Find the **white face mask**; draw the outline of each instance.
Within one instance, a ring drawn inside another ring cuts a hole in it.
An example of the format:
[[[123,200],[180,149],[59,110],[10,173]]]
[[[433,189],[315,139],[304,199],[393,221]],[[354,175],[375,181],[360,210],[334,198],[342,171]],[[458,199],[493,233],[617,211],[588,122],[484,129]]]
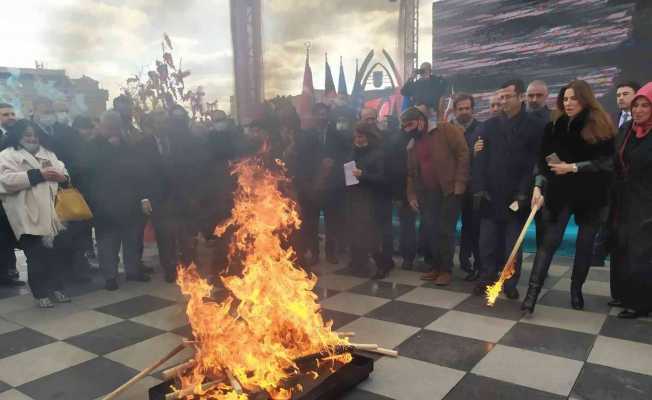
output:
[[[40,148],[40,144],[38,143],[29,143],[27,142],[23,139],[21,139],[20,144],[25,150],[32,154],[36,154]]]
[[[348,129],[348,123],[343,121],[338,121],[336,124],[336,130],[342,132],[340,131],[344,131]]]
[[[56,119],[58,123],[65,125],[70,125],[70,117],[68,113],[66,112],[59,112],[57,113],[56,114]]]
[[[46,115],[41,115],[37,116],[37,120],[39,124],[43,125],[45,127],[50,127],[54,125],[57,121],[57,115],[53,114],[44,114]]]

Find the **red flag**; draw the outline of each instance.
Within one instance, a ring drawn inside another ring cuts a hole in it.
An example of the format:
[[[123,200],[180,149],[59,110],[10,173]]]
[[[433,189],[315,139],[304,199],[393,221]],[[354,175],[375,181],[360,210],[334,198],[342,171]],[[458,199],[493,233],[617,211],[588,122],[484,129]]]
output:
[[[302,128],[308,128],[312,121],[312,109],[314,101],[314,90],[312,74],[309,62],[309,49],[307,49],[302,91],[297,106],[297,111],[300,117]]]

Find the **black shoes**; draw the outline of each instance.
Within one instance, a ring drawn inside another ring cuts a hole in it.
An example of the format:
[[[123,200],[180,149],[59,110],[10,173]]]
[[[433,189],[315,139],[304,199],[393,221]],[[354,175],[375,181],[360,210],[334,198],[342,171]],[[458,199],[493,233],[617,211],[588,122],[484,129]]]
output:
[[[470,271],[466,271],[468,272],[466,277],[464,279],[465,281],[470,282],[476,281],[479,278],[480,274],[479,270],[472,270]]]
[[[9,287],[22,287],[26,285],[25,281],[21,281],[16,278],[12,277],[5,277],[7,278],[0,279],[0,286]]]
[[[415,267],[414,266],[413,262],[408,260],[404,260],[401,266],[402,269],[405,270],[411,270]]]
[[[142,272],[134,275],[127,275],[126,278],[127,281],[147,282],[151,281],[151,277]]]
[[[617,315],[618,318],[625,319],[636,319],[640,317],[647,317],[649,314],[649,312],[645,312],[632,310],[624,310]]]
[[[541,290],[541,286],[536,284],[530,283],[527,293],[523,302],[521,306],[521,311],[526,311],[532,314],[536,305],[537,301],[539,295]]]
[[[378,269],[378,270],[372,278],[374,280],[381,280],[387,277],[388,273],[388,270],[384,269]]]
[[[517,289],[518,288],[506,288],[505,287],[504,292],[507,298],[511,300],[515,300],[519,299],[520,295],[520,294]]]
[[[105,289],[108,291],[114,291],[118,289],[118,285],[116,280],[114,279],[107,279],[105,283]]]
[[[142,273],[147,274],[152,274],[155,272],[154,268],[143,265],[142,265],[140,269]]]
[[[619,300],[613,300],[608,302],[608,305],[612,307],[623,307],[623,303]]]
[[[570,295],[571,293],[571,304],[573,309],[578,310],[584,310],[584,301],[581,289],[582,289],[582,285],[574,282],[571,285]]]
[[[484,296],[486,293],[487,287],[491,284],[486,282],[482,281],[475,286],[473,290],[473,294],[476,296]]]

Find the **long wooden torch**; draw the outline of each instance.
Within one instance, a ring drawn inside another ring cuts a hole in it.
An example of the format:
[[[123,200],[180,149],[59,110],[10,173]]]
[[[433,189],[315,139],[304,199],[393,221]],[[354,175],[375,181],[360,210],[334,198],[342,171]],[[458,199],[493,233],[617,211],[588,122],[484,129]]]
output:
[[[503,290],[504,283],[514,275],[516,266],[516,259],[520,248],[525,238],[527,231],[540,207],[541,206],[535,206],[532,210],[517,240],[505,265],[501,272],[499,279],[494,284],[487,287],[486,292],[487,306],[493,306],[497,298]]]

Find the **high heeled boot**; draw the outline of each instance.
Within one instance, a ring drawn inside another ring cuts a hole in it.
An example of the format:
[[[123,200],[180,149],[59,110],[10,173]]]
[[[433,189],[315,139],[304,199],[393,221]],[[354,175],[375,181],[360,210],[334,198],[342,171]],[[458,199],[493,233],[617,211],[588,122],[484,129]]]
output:
[[[582,293],[582,286],[583,284],[577,281],[572,281],[570,291],[572,308],[576,310],[584,310],[584,301]]]
[[[542,288],[541,284],[530,282],[527,293],[525,297],[521,306],[521,310],[529,312],[531,314],[533,313],[537,300]]]

